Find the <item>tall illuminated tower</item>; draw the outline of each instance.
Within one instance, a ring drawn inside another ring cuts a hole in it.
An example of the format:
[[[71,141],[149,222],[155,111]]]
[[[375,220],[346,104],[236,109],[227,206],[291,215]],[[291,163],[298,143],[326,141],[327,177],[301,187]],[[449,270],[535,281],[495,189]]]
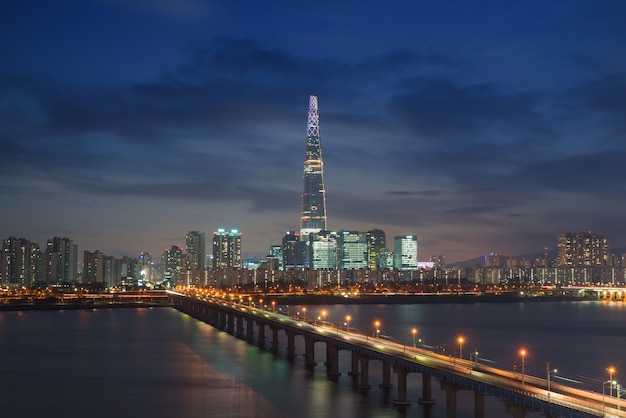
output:
[[[326,212],[325,189],[323,175],[323,165],[320,135],[318,105],[317,96],[311,95],[309,101],[306,147],[304,166],[304,190],[302,196],[302,202],[300,224],[300,240],[307,242],[309,233],[315,233],[326,229]]]

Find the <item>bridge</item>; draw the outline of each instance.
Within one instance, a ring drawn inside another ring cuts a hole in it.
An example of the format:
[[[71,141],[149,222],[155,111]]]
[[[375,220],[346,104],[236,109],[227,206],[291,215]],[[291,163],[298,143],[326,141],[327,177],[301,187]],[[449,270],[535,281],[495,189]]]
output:
[[[457,391],[470,389],[474,394],[474,418],[485,418],[485,396],[495,396],[506,403],[509,414],[515,418],[522,418],[530,412],[539,412],[548,417],[582,418],[587,417],[626,417],[626,413],[621,410],[620,400],[621,387],[617,387],[618,396],[613,396],[582,390],[551,382],[549,371],[546,379],[520,373],[503,370],[474,361],[444,355],[418,347],[399,344],[385,339],[314,321],[307,321],[258,307],[245,305],[225,299],[201,295],[197,297],[169,291],[169,298],[175,308],[180,311],[258,346],[264,348],[266,344],[266,330],[270,337],[269,350],[275,354],[279,352],[279,332],[284,332],[287,341],[286,354],[288,359],[295,359],[295,338],[302,338],[304,342],[305,367],[313,369],[316,365],[314,345],[319,342],[325,344],[326,356],[324,364],[328,378],[335,379],[342,374],[339,369],[339,352],[346,349],[351,355],[351,367],[348,374],[354,377],[356,386],[363,389],[369,389],[369,361],[382,361],[382,388],[392,388],[392,370],[396,377],[397,395],[394,401],[395,405],[408,405],[407,392],[407,376],[411,373],[419,373],[422,377],[422,393],[418,403],[431,404],[435,402],[432,396],[432,379],[438,381],[446,396],[447,418],[457,417]]]

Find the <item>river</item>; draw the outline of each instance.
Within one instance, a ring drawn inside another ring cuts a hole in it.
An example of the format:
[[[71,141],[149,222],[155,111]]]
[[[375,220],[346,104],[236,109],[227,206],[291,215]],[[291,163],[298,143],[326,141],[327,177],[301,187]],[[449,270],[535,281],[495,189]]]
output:
[[[381,367],[374,362],[370,367],[372,388],[366,393],[353,388],[348,353],[342,351],[340,357],[341,375],[336,383],[325,376],[323,344],[316,344],[317,367],[312,371],[305,371],[302,344],[297,341],[297,358],[292,362],[285,360],[284,340],[277,356],[185,315],[171,308],[142,308],[138,309],[112,309],[0,312],[0,409],[6,417],[242,417],[436,417],[445,416],[445,395],[433,381],[433,394],[437,402],[432,408],[419,405],[421,376],[411,374],[408,383],[410,406],[402,410],[392,405],[396,389],[384,391],[376,386],[381,381]],[[551,376],[554,381],[600,392],[609,366],[616,367],[615,379],[620,381],[626,373],[626,304],[619,302],[521,302],[515,303],[308,306],[306,314],[345,327],[348,314],[351,329],[375,334],[375,321],[379,321],[379,334],[400,343],[413,344],[412,328],[417,328],[416,343],[457,356],[460,348],[464,359],[477,350],[479,361],[506,369],[521,368],[520,349],[525,348],[525,373],[545,378],[547,363],[558,371]],[[459,391],[459,418],[472,417],[472,392]],[[487,417],[507,416],[505,405],[487,396]],[[292,315],[304,312],[300,306],[276,307]],[[464,336],[464,344],[459,348],[458,336]]]

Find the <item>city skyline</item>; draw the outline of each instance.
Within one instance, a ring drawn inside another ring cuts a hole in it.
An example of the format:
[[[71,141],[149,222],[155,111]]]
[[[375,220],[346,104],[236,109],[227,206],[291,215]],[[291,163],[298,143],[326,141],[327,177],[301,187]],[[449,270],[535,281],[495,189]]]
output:
[[[450,264],[494,252],[512,256],[556,249],[558,233],[590,230],[609,237],[613,247],[626,247],[625,196],[620,180],[625,151],[623,113],[626,94],[626,59],[622,53],[626,32],[621,21],[626,5],[619,1],[551,3],[533,1],[510,4],[489,1],[424,4],[403,1],[394,9],[354,2],[277,5],[186,0],[174,3],[158,1],[71,0],[61,3],[7,1],[0,12],[3,58],[0,62],[0,166],[1,236],[18,236],[41,244],[56,236],[70,237],[79,247],[118,256],[149,252],[157,256],[174,244],[184,246],[186,232],[238,228],[242,233],[242,254],[264,255],[289,230],[298,229],[302,188],[302,152],[306,139],[307,97],[320,97],[329,229],[382,230],[390,237],[410,234],[418,236],[420,260],[442,253]]]

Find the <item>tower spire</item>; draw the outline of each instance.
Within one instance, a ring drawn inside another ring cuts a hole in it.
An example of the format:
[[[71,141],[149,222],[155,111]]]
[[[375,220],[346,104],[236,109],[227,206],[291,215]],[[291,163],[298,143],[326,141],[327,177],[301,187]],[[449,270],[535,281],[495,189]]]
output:
[[[304,180],[304,190],[302,196],[302,202],[300,224],[300,240],[307,240],[309,234],[322,230],[326,230],[326,210],[325,189],[323,175],[323,165],[319,124],[319,116],[317,96],[311,95],[309,99],[309,104],[307,130],[306,147],[303,178]]]

